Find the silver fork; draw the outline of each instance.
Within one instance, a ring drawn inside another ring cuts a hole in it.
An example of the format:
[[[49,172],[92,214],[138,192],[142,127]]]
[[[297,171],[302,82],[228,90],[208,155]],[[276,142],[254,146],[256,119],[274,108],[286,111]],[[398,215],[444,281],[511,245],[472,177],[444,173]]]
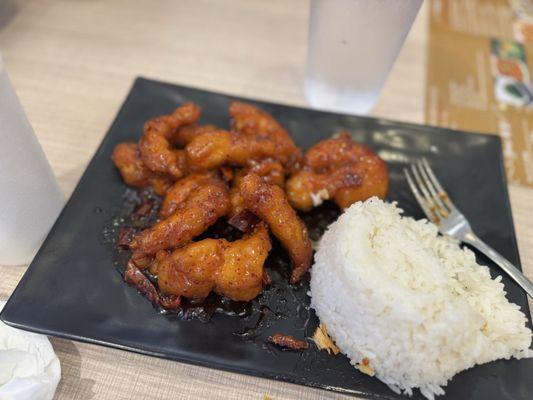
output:
[[[429,220],[436,225],[441,233],[455,238],[470,245],[484,254],[494,262],[503,270],[519,285],[523,288],[530,297],[533,297],[533,283],[527,278],[514,266],[510,262],[480,239],[473,231],[467,219],[456,207],[437,179],[425,157],[422,160],[410,165],[410,172],[408,168],[403,169],[408,183],[415,197]]]

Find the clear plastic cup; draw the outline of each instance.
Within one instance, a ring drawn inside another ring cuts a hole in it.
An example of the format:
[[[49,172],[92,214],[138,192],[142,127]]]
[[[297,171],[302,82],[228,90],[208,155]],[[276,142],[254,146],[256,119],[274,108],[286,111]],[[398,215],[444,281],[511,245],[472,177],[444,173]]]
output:
[[[304,88],[305,96],[312,107],[327,110],[358,114],[365,114],[371,111],[377,100],[382,87],[422,3],[422,0],[311,0],[307,61]]]
[[[0,55],[0,265],[17,265],[29,263],[60,212],[64,199],[51,169],[7,75]]]

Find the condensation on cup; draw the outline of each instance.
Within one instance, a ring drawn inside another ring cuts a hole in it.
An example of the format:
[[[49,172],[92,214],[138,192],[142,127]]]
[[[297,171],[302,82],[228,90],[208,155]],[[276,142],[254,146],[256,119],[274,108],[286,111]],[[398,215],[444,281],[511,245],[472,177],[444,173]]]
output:
[[[0,54],[0,265],[17,265],[29,263],[60,212],[64,200],[51,169],[7,75]]]
[[[377,100],[382,87],[422,3],[422,0],[311,0],[307,61],[304,88],[305,95],[310,105],[315,108],[354,114],[365,114],[371,111]]]

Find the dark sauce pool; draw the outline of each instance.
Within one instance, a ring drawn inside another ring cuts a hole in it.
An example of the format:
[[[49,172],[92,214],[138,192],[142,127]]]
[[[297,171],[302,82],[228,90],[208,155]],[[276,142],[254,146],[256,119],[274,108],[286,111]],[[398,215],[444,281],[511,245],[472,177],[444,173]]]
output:
[[[215,314],[222,314],[242,319],[244,328],[235,334],[247,341],[256,341],[264,332],[278,321],[287,319],[296,313],[305,323],[299,329],[304,337],[312,335],[307,326],[311,317],[307,293],[309,286],[309,274],[305,275],[301,282],[296,285],[290,285],[289,280],[291,268],[288,256],[277,240],[273,238],[271,251],[265,263],[265,267],[271,277],[271,282],[258,297],[249,302],[236,302],[212,293],[201,303],[195,303],[182,298],[181,310],[177,311],[158,307],[159,313],[172,315],[185,320],[195,319],[207,323]],[[102,230],[102,244],[110,247],[113,255],[113,265],[124,278],[125,269],[131,254],[127,247],[121,244],[127,243],[131,236],[155,223],[162,198],[155,195],[151,189],[139,190],[127,189],[123,195],[123,203],[121,208]],[[326,203],[309,212],[299,214],[308,229],[310,239],[314,242],[318,241],[328,225],[338,217],[339,209],[333,203]],[[239,239],[243,234],[228,224],[223,217],[196,240],[207,238],[224,238],[230,241]],[[157,278],[144,271],[145,276],[157,287]]]

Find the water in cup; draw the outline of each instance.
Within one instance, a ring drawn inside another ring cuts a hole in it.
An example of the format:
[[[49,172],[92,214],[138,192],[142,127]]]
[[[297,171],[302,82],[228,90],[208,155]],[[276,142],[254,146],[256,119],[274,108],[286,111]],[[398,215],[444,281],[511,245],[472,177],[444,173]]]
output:
[[[5,71],[0,56],[0,199],[0,264],[15,265],[29,263],[58,215],[63,204],[63,198],[52,171]]]
[[[422,0],[311,0],[307,62],[304,89],[306,97],[311,106],[321,109],[359,114],[368,113],[376,103],[381,89],[422,3]]]

